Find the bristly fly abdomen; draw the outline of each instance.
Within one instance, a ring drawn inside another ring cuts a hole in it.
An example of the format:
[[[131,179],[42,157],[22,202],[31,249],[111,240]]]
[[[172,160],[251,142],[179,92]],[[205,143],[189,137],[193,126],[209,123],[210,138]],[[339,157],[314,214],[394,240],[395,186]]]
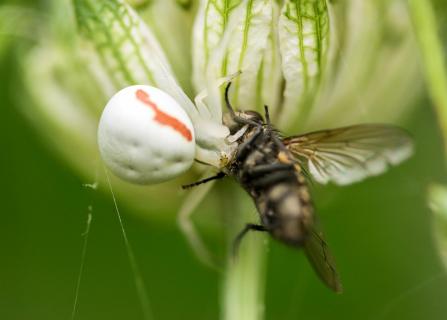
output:
[[[267,106],[265,109],[265,119],[255,111],[236,112],[231,106],[228,95],[231,83],[225,89],[225,101],[229,112],[224,118],[224,124],[228,126],[232,134],[239,137],[236,153],[225,168],[217,175],[183,187],[187,188],[227,176],[232,176],[246,191],[253,199],[260,217],[260,224],[248,223],[235,240],[234,247],[236,251],[242,238],[250,231],[268,232],[272,237],[287,245],[298,248],[303,248],[310,262],[320,279],[330,288],[339,293],[343,290],[335,267],[335,263],[321,232],[315,222],[314,209],[308,186],[309,177],[322,184],[330,181],[343,185],[358,181],[368,176],[376,175],[384,172],[389,165],[396,165],[410,156],[412,152],[412,140],[405,131],[395,126],[383,124],[365,124],[320,131],[284,138],[272,127]]]
[[[261,225],[248,224],[238,237],[235,246],[237,248],[238,243],[244,234],[250,230],[263,231],[269,232],[273,237],[289,245],[300,246],[304,243],[308,233],[308,229],[312,224],[312,207],[306,182],[299,165],[293,162],[290,153],[281,141],[277,132],[272,127],[268,118],[266,123],[262,123],[262,117],[250,118],[257,123],[249,126],[249,128],[241,139],[240,144],[234,159],[225,170],[227,174],[235,178],[254,200],[261,219]]]

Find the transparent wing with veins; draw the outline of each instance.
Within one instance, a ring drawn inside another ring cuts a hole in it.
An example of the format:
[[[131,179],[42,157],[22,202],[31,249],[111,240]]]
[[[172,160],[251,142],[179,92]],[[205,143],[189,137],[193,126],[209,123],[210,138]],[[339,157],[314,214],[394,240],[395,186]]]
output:
[[[410,157],[413,152],[413,145],[411,137],[405,130],[391,125],[379,124],[365,124],[326,130],[318,131],[286,138],[283,141],[287,148],[298,161],[306,164],[310,173],[317,182],[325,184],[331,181],[339,185],[344,185],[359,181],[369,176],[377,175],[386,171],[389,166],[396,165]]]
[[[304,244],[304,251],[313,268],[319,277],[326,285],[337,293],[341,293],[343,291],[341,282],[338,274],[336,270],[335,261],[331,253],[330,252],[322,232],[315,228],[311,228],[309,232],[308,236]]]

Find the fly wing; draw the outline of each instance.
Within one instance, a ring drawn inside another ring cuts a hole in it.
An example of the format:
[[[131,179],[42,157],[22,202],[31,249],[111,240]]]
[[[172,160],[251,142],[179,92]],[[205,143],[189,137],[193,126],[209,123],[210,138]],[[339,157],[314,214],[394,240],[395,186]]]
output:
[[[396,165],[408,158],[413,152],[413,145],[411,137],[405,130],[391,125],[379,124],[364,124],[334,129],[319,131],[286,138],[282,141],[297,160],[307,164],[308,170],[316,181],[323,184],[331,181],[339,185],[344,185],[359,181],[369,176],[381,174],[391,165]]]
[[[322,232],[311,229],[307,238],[304,244],[304,251],[313,268],[321,280],[331,289],[337,293],[342,293],[342,285],[335,266],[335,261],[324,239]]]

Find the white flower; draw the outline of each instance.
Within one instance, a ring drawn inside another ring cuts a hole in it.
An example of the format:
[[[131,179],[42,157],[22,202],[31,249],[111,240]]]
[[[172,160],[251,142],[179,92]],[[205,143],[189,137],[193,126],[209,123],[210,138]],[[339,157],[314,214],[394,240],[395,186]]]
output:
[[[233,145],[226,140],[229,130],[222,123],[222,91],[219,87],[230,76],[242,70],[241,75],[233,79],[231,98],[233,105],[241,109],[261,110],[264,104],[269,105],[274,125],[287,134],[364,122],[394,122],[403,117],[410,108],[421,81],[416,45],[406,0],[199,0],[67,0],[52,1],[53,9],[36,46],[28,52],[23,65],[25,89],[34,100],[34,104],[23,104],[23,111],[66,160],[88,180],[97,179],[101,183],[105,181],[96,143],[96,134],[99,117],[108,99],[123,87],[135,84],[151,85],[164,90],[176,99],[192,120],[197,138],[196,159],[216,167],[224,165],[222,159],[231,154]],[[259,304],[263,296],[263,260],[265,251],[259,239],[247,239],[239,264],[229,264],[225,271],[223,319],[261,319],[263,311]],[[142,213],[153,218],[167,218],[159,213],[176,213],[179,185],[193,181],[192,176],[144,189],[114,179],[113,184],[120,197]],[[181,214],[188,213],[203,199],[211,184],[192,190],[192,196],[184,204]],[[245,219],[243,212],[250,211],[237,193],[232,207],[238,214],[235,219]],[[202,253],[206,252],[198,238],[190,237],[191,244]],[[192,224],[183,224],[184,231],[194,235]]]
[[[96,129],[100,113],[109,98],[121,88],[134,84],[147,84],[161,88],[175,98],[188,114],[194,124],[197,140],[196,160],[220,167],[222,158],[231,153],[232,147],[226,140],[229,131],[222,123],[222,79],[242,70],[241,75],[235,78],[231,93],[232,103],[239,108],[261,110],[264,104],[269,105],[275,125],[287,133],[297,133],[312,129],[364,122],[391,122],[400,119],[411,105],[420,78],[413,32],[405,0],[362,1],[288,0],[280,1],[266,0],[138,1],[110,0],[106,1],[72,0],[73,7],[62,1],[55,1],[51,19],[37,46],[29,52],[24,68],[27,88],[37,104],[23,108],[25,113],[78,171],[90,179],[100,169],[96,142]],[[146,190],[115,181],[119,192],[134,205],[144,208],[152,199]],[[161,189],[174,193],[180,182],[148,188],[155,194]],[[173,209],[175,202],[163,203],[155,201],[152,205]],[[77,26],[68,22],[76,20]]]

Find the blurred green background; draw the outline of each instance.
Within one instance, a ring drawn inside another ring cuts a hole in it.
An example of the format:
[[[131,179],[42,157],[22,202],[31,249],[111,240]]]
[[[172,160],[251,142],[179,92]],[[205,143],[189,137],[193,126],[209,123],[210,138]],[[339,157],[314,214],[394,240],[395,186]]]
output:
[[[344,188],[314,186],[315,200],[342,278],[345,290],[344,295],[335,295],[324,287],[314,275],[302,253],[271,242],[267,268],[266,319],[445,319],[447,315],[447,276],[437,253],[432,234],[432,216],[427,203],[427,188],[431,182],[446,182],[441,138],[429,97],[425,94],[415,101],[415,109],[406,126],[415,138],[416,154],[411,160],[381,176]],[[36,132],[18,110],[16,98],[21,70],[18,66],[19,52],[25,44],[13,41],[0,57],[0,175],[2,182],[0,188],[0,319],[69,319],[74,300],[74,293],[79,270],[85,224],[91,205],[93,218],[80,290],[77,319],[143,319],[129,262],[111,197],[105,188],[97,191],[83,187],[84,182],[52,149]],[[219,314],[220,285],[221,275],[197,262],[172,218],[163,223],[128,214],[133,210],[118,200],[125,220],[126,229],[144,278],[155,319],[217,319]],[[437,9],[442,30],[446,30],[447,5],[438,0]],[[39,1],[2,1],[1,3],[13,3],[44,8]],[[229,180],[224,186],[243,192]],[[204,206],[211,211],[216,202],[210,200]]]

